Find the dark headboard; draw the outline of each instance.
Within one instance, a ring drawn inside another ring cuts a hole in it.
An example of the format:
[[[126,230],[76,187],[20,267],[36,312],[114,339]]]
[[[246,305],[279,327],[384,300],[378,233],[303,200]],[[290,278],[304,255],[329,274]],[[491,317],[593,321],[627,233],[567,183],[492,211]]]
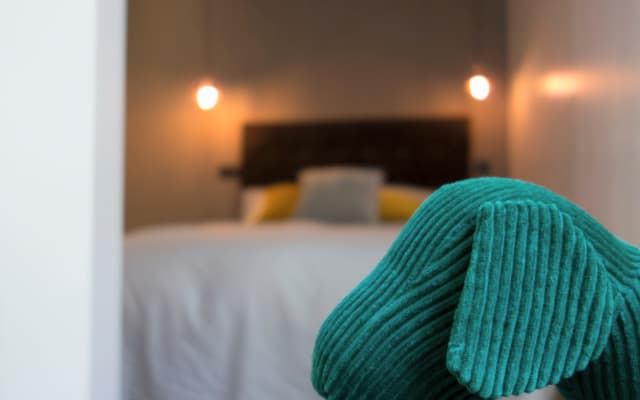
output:
[[[293,181],[300,169],[311,166],[338,165],[375,166],[384,168],[388,181],[435,187],[468,177],[469,151],[468,120],[462,119],[430,119],[322,122],[312,123],[248,124],[244,130],[242,180],[244,186],[266,184],[281,181]]]

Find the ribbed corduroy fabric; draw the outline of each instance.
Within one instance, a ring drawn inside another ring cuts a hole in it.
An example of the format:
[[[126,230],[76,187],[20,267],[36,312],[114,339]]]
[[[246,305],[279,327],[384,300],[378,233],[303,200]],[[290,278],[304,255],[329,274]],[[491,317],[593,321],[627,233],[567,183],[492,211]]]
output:
[[[501,178],[479,178],[443,186],[418,209],[374,271],[338,305],[322,326],[314,350],[312,380],[315,388],[323,397],[333,400],[416,399],[451,400],[501,397],[528,392],[556,383],[566,400],[640,399],[640,250],[616,238],[583,210],[558,195],[531,183]]]

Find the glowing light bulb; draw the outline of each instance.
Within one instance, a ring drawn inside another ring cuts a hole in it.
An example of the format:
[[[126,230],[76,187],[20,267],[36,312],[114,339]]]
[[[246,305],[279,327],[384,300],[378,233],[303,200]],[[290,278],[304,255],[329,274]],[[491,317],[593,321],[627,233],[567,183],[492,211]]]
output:
[[[219,92],[214,86],[210,85],[202,85],[198,90],[196,96],[197,102],[199,107],[203,110],[209,110],[215,107],[218,101],[219,97]]]
[[[475,99],[481,101],[485,100],[489,95],[491,90],[491,86],[489,81],[486,76],[480,75],[475,75],[469,79],[469,83],[468,83],[470,95]]]

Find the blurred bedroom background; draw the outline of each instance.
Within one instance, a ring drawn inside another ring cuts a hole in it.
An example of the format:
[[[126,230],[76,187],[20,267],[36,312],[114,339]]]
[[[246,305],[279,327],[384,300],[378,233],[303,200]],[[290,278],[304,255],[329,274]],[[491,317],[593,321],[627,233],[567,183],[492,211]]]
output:
[[[638,195],[634,185],[627,185],[637,158],[637,140],[632,128],[638,80],[634,68],[639,55],[630,38],[633,31],[629,21],[635,14],[635,3],[621,0],[614,4],[560,2],[537,4],[527,1],[411,1],[394,4],[387,2],[285,2],[264,4],[259,1],[187,1],[179,3],[132,0],[129,6],[127,105],[126,204],[126,230],[161,223],[238,217],[240,178],[222,176],[225,167],[241,168],[242,130],[247,123],[435,117],[467,118],[470,126],[470,174],[509,176],[536,181],[577,201],[630,241],[640,242],[639,229],[626,218]],[[216,107],[203,112],[194,101],[197,88],[210,81],[221,91]],[[465,88],[471,75],[486,74],[491,84],[490,96],[484,101],[473,100]]]
[[[543,185],[577,202],[621,238],[640,244],[640,186],[635,183],[640,164],[640,138],[637,133],[640,104],[640,50],[636,43],[640,7],[635,0],[596,1],[470,0],[343,1],[277,0],[129,0],[128,26],[125,189],[125,399],[317,399],[309,381],[311,350],[320,323],[343,296],[373,269],[412,212],[441,184],[470,177],[489,176],[515,177]],[[535,398],[552,399],[558,395],[551,389]]]
[[[471,163],[485,163],[488,174],[507,175],[505,6],[503,1],[405,1],[400,3],[359,1],[340,2],[191,0],[183,2],[131,0],[129,12],[127,115],[126,225],[128,230],[153,224],[237,218],[241,180],[220,174],[225,167],[242,168],[242,131],[247,124],[430,118],[462,118],[470,121]],[[490,74],[492,92],[485,102],[473,101],[464,88],[472,73]],[[221,93],[216,107],[208,111],[199,110],[195,101],[196,88],[210,80]]]

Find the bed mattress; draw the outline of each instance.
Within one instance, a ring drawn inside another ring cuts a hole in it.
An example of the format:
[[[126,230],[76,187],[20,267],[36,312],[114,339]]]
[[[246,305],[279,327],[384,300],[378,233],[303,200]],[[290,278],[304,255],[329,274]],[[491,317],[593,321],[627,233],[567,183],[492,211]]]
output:
[[[128,235],[125,246],[124,291],[124,398],[128,400],[222,400],[319,399],[310,383],[311,359],[315,337],[323,320],[344,296],[373,269],[399,232],[399,225],[351,226],[297,222],[293,223],[253,225],[218,223],[176,226],[144,230]]]

